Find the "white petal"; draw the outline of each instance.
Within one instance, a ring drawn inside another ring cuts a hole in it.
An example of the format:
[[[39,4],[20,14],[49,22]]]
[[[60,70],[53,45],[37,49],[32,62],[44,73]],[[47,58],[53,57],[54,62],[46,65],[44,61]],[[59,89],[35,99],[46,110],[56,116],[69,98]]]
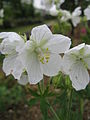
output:
[[[72,53],[77,53],[82,49],[85,47],[85,43],[83,43],[79,45],[74,47],[73,48],[66,51],[65,53],[71,54]]]
[[[50,51],[56,53],[63,53],[70,48],[71,42],[70,38],[62,35],[53,35],[52,39],[49,39],[51,40],[47,43],[49,44],[47,45]]]
[[[0,46],[0,50],[2,54],[11,54],[12,52],[14,52],[19,49],[20,50],[23,46],[24,45],[24,40],[17,33],[14,33],[14,32],[2,32],[2,33],[0,33],[0,38],[3,39],[3,40]],[[20,48],[20,49],[19,48]]]
[[[28,82],[28,75],[21,74],[23,75],[20,77],[20,80],[18,80],[18,83],[22,85],[26,85]]]
[[[48,76],[53,76],[57,75],[61,68],[61,64],[62,64],[60,55],[56,54],[51,54],[50,57],[49,61],[47,62],[49,63],[43,64],[42,63],[43,73]]]
[[[52,5],[54,6],[49,10],[50,15],[55,16],[57,16],[59,11],[56,9],[56,5]]]
[[[40,64],[40,63],[36,54],[37,53],[32,52],[31,54],[30,50],[26,49],[24,49],[21,55],[20,54],[22,61],[22,62],[27,72],[28,76],[28,81],[29,79],[30,84],[36,84],[41,80],[43,79],[43,75],[42,70]]]
[[[38,26],[32,29],[31,34],[31,40],[33,40],[37,42],[38,43],[40,43],[40,41],[44,40],[48,41],[52,36],[52,34],[50,30],[47,26],[48,25],[40,25],[42,26]]]
[[[70,78],[72,82],[73,87],[77,90],[80,90],[85,89],[89,82],[89,76],[88,72],[85,67],[84,67],[82,63],[78,62],[72,66],[70,74]]]
[[[90,4],[84,11],[84,13],[87,18],[87,20],[90,20]]]
[[[90,70],[90,45],[86,45],[84,49],[85,49],[84,54],[84,58],[83,58],[85,62],[86,63],[89,70]]]
[[[70,54],[69,56],[68,53],[64,55],[63,58],[63,65],[62,63],[63,71],[62,72],[66,73],[64,74],[69,74],[72,66],[75,62],[76,64],[76,62],[72,55]]]
[[[1,32],[0,35],[0,39],[6,39],[6,38],[10,40],[11,41],[16,41],[14,40],[19,41],[22,39],[17,33],[13,32]]]
[[[18,55],[16,54],[14,55],[9,55],[4,59],[3,64],[3,70],[6,74],[7,75],[12,74],[15,78],[16,79],[20,79],[20,77],[23,71],[23,66],[18,58]]]
[[[76,7],[72,14],[73,17],[78,16],[82,15],[81,14],[81,7],[77,7],[77,9]]]
[[[70,12],[66,10],[61,10],[60,8],[61,15],[62,13],[61,21],[66,21],[70,19],[71,19],[71,13]]]
[[[80,17],[78,16],[74,16],[76,17],[72,17],[72,22],[74,27],[76,27],[80,22]]]

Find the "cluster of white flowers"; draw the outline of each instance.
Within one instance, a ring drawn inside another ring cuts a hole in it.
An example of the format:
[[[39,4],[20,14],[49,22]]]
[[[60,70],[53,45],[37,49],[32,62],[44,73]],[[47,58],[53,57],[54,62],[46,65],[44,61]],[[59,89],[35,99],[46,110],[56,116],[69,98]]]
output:
[[[4,16],[4,9],[0,9],[0,18],[3,18]]]
[[[5,58],[3,62],[3,70],[6,74],[7,75],[11,74],[17,79],[20,84],[24,85],[28,83],[28,82],[31,84],[37,84],[41,80],[43,79],[43,75],[50,76],[54,76],[58,74],[58,72],[63,70],[65,74],[67,74],[69,75],[72,82],[73,87],[77,90],[79,90],[84,89],[89,82],[89,75],[87,70],[90,69],[90,45],[88,45],[82,44],[78,46],[71,49],[69,49],[71,44],[71,42],[70,38],[67,37],[59,34],[53,34],[47,26],[48,25],[40,25],[42,26],[38,26],[32,29],[31,33],[30,40],[26,41],[26,39],[16,33],[12,32],[1,32],[0,35],[0,39],[2,39],[2,41],[0,44],[0,52],[5,55]],[[63,53],[65,55],[62,57],[59,55]]]
[[[80,22],[81,15],[80,17],[81,13],[82,15],[81,7],[80,6],[76,8],[75,9],[71,14],[71,12],[66,10],[63,10],[59,7],[66,1],[64,0],[57,0],[58,2],[57,3],[59,4],[55,4],[55,0],[39,0],[39,4],[35,4],[37,5],[36,6],[37,8],[45,10],[51,15],[54,16],[58,16],[59,12],[62,16],[61,18],[61,22],[65,22],[66,21],[71,20],[74,27],[76,27]],[[84,11],[84,15],[86,16],[87,20],[90,20],[90,4]],[[57,9],[58,8],[60,9]],[[38,5],[38,7],[37,6]]]
[[[74,27],[76,27],[79,22],[80,24],[80,19],[81,11],[81,7],[77,7],[71,14],[69,11],[64,10],[60,10],[61,14],[62,14],[61,21],[64,21],[71,20]]]

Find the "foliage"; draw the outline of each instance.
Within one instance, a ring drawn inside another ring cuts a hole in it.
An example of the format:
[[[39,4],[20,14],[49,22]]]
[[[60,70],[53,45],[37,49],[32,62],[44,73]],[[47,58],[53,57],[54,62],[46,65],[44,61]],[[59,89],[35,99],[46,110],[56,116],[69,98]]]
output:
[[[17,85],[19,86],[15,85],[11,88],[9,90],[8,87],[4,85],[3,85],[1,86],[0,87],[0,111],[5,111],[6,109],[14,104],[15,105],[19,104],[19,102],[23,99],[24,101],[24,95],[25,97],[24,92],[21,86]]]

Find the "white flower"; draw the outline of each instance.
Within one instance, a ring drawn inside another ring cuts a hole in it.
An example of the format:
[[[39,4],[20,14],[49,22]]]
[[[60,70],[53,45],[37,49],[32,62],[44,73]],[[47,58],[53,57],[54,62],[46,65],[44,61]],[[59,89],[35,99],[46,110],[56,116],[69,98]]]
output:
[[[56,9],[56,5],[52,5],[54,6],[49,10],[50,15],[55,16],[57,16],[59,11]]]
[[[61,58],[59,54],[60,53],[64,53],[65,51],[69,49],[71,42],[69,38],[62,35],[53,35],[52,33],[46,25],[42,25],[37,27],[36,27],[32,29],[31,34],[30,40],[26,42],[25,46],[20,55],[21,57],[22,62],[26,71],[28,75],[28,79],[31,84],[35,84],[39,82],[39,81],[43,79],[43,74],[44,74],[48,76],[52,76],[57,75],[60,69],[61,63]]]
[[[87,20],[90,20],[90,5],[84,10],[84,14],[87,18]]]
[[[61,14],[62,14],[61,21],[65,21],[64,22],[70,19],[71,19],[71,15],[69,11],[65,10],[60,10]]]
[[[0,12],[0,17],[3,18],[4,16],[4,9],[1,9]]]
[[[54,0],[42,0],[42,5],[46,8],[44,9],[49,10],[54,4]]]
[[[81,9],[81,7],[77,7],[72,14],[72,18],[71,19],[74,26],[75,28],[77,25],[78,23],[79,25],[80,21]]]
[[[77,7],[72,13],[72,14],[68,11],[64,10],[60,10],[60,11],[62,14],[61,21],[65,21],[64,22],[68,20],[71,20],[74,27],[76,27],[79,22],[80,24],[80,19],[81,11],[81,7]]]
[[[24,45],[24,41],[17,33],[11,32],[1,32],[0,35],[0,39],[3,39],[2,43],[0,45],[0,52],[5,55],[6,55],[4,60],[3,63],[3,70],[6,74],[7,75],[12,74],[15,78],[16,79],[20,79],[21,75],[23,71],[23,67],[18,54],[20,54],[17,52],[22,50],[21,49]]]
[[[65,52],[65,54],[63,60],[63,71],[70,76],[70,78],[72,82],[72,86],[77,90],[85,89],[87,85],[89,82],[89,76],[88,69],[90,69],[90,45],[85,45],[84,43],[82,44],[81,44]]]

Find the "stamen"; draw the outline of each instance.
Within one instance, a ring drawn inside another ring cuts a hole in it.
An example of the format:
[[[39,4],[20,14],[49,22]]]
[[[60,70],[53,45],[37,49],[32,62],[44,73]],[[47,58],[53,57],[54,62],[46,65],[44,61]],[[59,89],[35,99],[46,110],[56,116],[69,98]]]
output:
[[[43,52],[38,55],[39,59],[42,64],[48,63],[48,62],[50,58],[50,54],[48,50],[48,48],[46,48]]]

